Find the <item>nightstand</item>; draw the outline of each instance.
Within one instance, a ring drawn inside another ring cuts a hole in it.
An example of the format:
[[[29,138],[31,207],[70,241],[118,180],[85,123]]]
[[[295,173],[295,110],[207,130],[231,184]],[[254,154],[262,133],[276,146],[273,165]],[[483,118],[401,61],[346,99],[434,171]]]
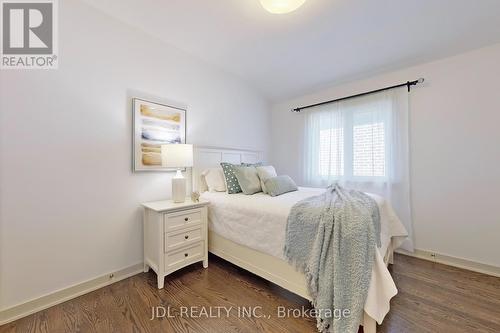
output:
[[[164,288],[164,278],[169,274],[181,268],[199,261],[203,261],[203,267],[208,268],[208,242],[207,209],[208,201],[193,202],[187,197],[185,203],[175,203],[170,200],[143,203],[144,211],[143,223],[144,227],[144,272],[148,272],[151,267],[157,274],[158,289]]]

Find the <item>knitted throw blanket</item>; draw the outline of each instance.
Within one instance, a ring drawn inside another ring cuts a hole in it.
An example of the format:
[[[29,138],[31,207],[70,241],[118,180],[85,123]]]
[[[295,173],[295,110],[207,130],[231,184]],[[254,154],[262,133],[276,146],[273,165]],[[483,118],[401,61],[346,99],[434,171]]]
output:
[[[299,270],[305,274],[309,292],[312,298],[312,303],[316,311],[317,327],[320,332],[348,333],[357,332],[362,319],[374,261],[376,246],[380,247],[380,217],[377,203],[369,196],[359,191],[345,189],[337,185],[332,185],[323,194],[302,200],[293,206],[288,218],[284,252],[285,258]]]

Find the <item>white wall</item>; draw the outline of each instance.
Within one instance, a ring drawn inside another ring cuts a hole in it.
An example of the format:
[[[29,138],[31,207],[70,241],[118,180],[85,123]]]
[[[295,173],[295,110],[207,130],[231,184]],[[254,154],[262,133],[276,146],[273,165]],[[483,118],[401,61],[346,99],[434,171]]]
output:
[[[306,96],[276,104],[272,109],[272,149],[271,160],[281,174],[288,174],[301,183],[302,179],[301,163],[302,127],[302,115],[289,112],[291,108],[371,90],[422,77],[426,79],[426,84],[412,90],[410,98],[411,118],[411,175],[413,216],[416,248],[426,250],[500,267],[500,216],[497,209],[500,202],[500,44],[434,62],[370,78],[365,80],[334,86]]]
[[[187,104],[187,141],[199,145],[222,146],[266,150],[269,139],[269,109],[266,101],[238,79],[209,66],[172,47],[166,45],[78,1],[60,1],[60,61],[58,70],[40,71],[0,71],[0,157],[1,271],[0,308],[6,308],[85,280],[142,262],[142,235],[140,202],[169,197],[171,173],[131,173],[132,114],[130,98],[140,92],[163,101],[173,101]]]

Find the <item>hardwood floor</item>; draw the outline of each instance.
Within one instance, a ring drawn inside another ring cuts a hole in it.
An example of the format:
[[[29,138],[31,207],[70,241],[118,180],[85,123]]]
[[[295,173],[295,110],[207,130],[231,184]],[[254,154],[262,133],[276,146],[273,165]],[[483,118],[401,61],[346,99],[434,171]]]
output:
[[[0,332],[186,332],[315,332],[315,321],[311,318],[278,318],[277,307],[282,306],[292,309],[310,308],[307,301],[212,255],[208,269],[202,269],[201,263],[183,269],[166,278],[164,290],[156,289],[156,275],[152,272],[135,276],[0,327]],[[391,311],[377,331],[386,332],[500,332],[500,278],[480,274],[401,255],[396,255],[391,271],[400,292],[391,302]],[[270,315],[270,318],[238,317],[237,307],[255,307],[257,315]],[[169,307],[172,318],[159,318],[151,320],[153,307],[158,307],[160,314]],[[198,318],[187,317],[183,306],[196,306]],[[217,307],[233,307],[228,317],[224,308],[219,308],[221,318],[206,318],[217,314]],[[212,306],[212,314],[207,310]],[[200,313],[205,308],[207,313]]]

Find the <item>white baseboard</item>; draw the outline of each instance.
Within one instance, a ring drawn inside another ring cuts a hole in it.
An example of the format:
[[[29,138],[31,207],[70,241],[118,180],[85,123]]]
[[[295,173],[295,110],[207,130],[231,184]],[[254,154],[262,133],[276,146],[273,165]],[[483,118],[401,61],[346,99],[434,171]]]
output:
[[[109,273],[87,281],[77,284],[20,304],[0,311],[0,326],[13,321],[45,309],[85,294],[103,287],[143,272],[143,263],[139,263],[118,271]]]
[[[98,289],[140,273],[143,272],[143,264],[139,263],[134,265],[72,286],[38,298],[29,301],[0,311],[0,326],[42,310],[69,300]],[[406,255],[447,265],[461,268],[490,275],[500,277],[500,267],[479,263],[464,259],[440,254],[431,251],[416,249],[413,253],[400,249],[395,252]]]
[[[469,260],[445,255],[430,251],[417,249],[413,253],[402,249],[399,249],[394,252],[422,259],[439,263],[460,268],[481,273],[498,277],[500,277],[500,267],[495,266],[476,262]]]

